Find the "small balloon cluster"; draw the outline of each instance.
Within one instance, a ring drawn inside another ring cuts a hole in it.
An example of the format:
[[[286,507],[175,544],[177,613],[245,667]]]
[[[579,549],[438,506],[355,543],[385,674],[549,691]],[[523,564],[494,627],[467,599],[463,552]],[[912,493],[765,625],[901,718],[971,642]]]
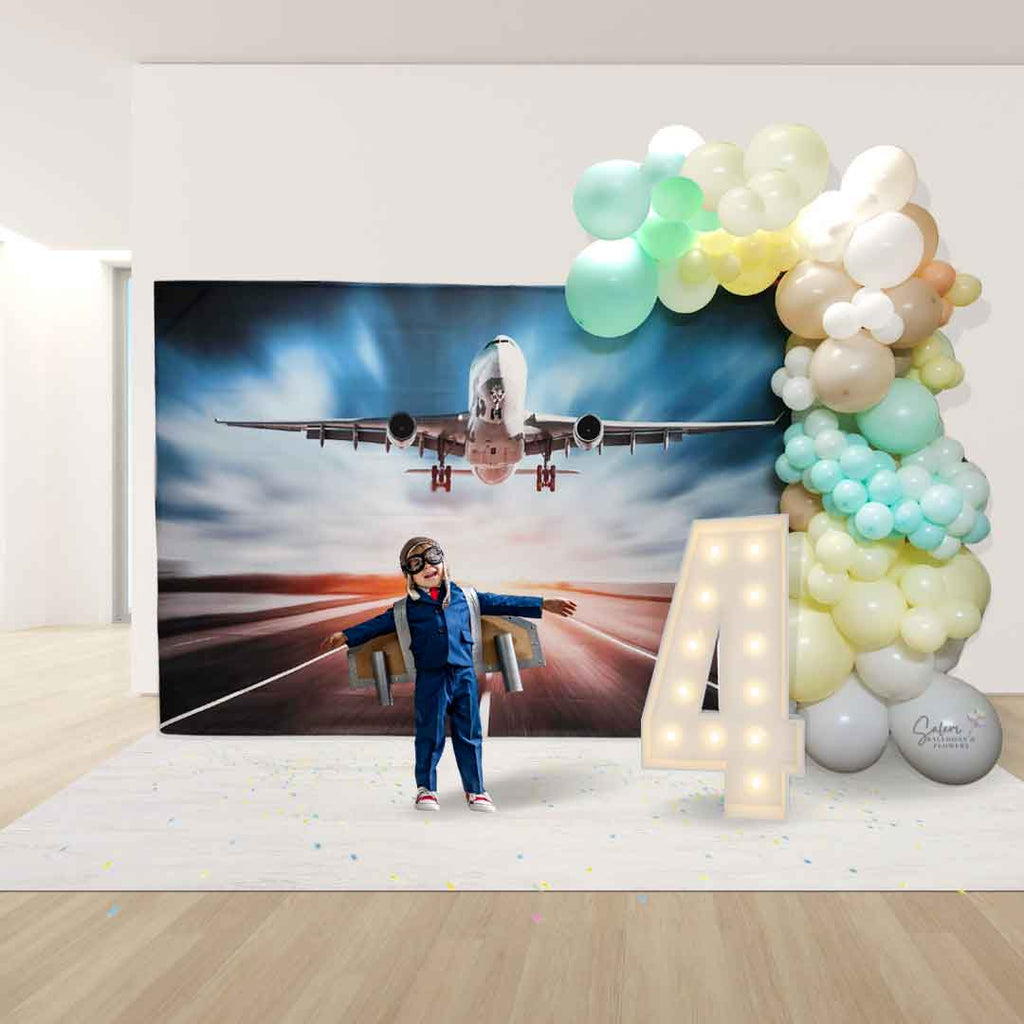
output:
[[[822,138],[805,125],[772,124],[758,132],[745,150],[730,142],[706,142],[693,129],[674,125],[654,135],[644,162],[607,161],[585,171],[572,200],[580,224],[596,238],[574,259],[566,284],[567,309],[583,329],[599,337],[619,337],[642,325],[658,300],[677,313],[693,313],[710,303],[719,287],[742,296],[775,287],[775,310],[791,336],[771,389],[794,414],[774,469],[786,486],[779,504],[790,520],[791,694],[807,724],[807,750],[820,764],[838,771],[862,770],[880,757],[891,733],[907,760],[932,779],[962,784],[987,774],[1001,750],[1001,729],[995,709],[977,689],[949,675],[967,639],[978,631],[990,594],[988,573],[967,546],[988,537],[988,479],[944,431],[936,395],[963,382],[965,371],[941,326],[981,295],[981,281],[936,258],[940,234],[932,214],[912,201],[918,174],[912,156],[894,145],[873,146],[852,160],[837,189],[824,191],[830,160]]]

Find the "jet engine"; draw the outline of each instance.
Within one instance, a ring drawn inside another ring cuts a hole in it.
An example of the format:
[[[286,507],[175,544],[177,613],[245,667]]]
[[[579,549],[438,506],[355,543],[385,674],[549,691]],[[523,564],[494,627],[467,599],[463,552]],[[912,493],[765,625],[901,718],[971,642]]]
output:
[[[600,418],[592,414],[586,414],[578,417],[573,426],[573,438],[576,446],[583,450],[590,450],[600,445],[603,440],[604,427]]]
[[[401,449],[408,448],[416,438],[417,426],[415,419],[409,414],[405,412],[396,412],[390,418],[387,425],[387,436],[390,444]]]

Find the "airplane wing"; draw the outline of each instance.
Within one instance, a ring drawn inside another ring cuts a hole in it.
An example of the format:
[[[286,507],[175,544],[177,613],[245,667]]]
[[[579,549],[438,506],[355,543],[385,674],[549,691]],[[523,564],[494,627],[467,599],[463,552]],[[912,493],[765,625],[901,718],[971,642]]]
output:
[[[628,446],[632,453],[638,445],[661,444],[666,450],[670,442],[680,441],[688,435],[777,425],[785,413],[781,413],[773,420],[712,422],[708,421],[689,422],[677,421],[630,421],[600,420],[603,434],[599,447]],[[573,430],[578,418],[537,413],[526,419],[526,433],[525,454],[531,455],[577,447]]]
[[[388,433],[389,418],[353,418],[341,419],[290,421],[231,421],[215,419],[218,424],[234,427],[302,433],[309,439],[319,441],[322,448],[326,441],[350,441],[356,450],[360,443],[383,445],[387,451],[393,445]],[[469,413],[464,412],[438,416],[426,416],[410,418],[413,424],[413,436],[403,447],[415,447],[421,450],[437,451],[443,442],[446,455],[465,455],[465,428]]]

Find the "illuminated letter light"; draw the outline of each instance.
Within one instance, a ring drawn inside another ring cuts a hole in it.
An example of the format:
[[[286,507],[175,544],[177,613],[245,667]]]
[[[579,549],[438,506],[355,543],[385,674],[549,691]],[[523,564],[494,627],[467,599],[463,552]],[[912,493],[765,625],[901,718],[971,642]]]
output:
[[[725,813],[727,817],[780,819],[786,816],[790,775],[804,775],[804,721],[789,715],[788,684],[787,560],[787,515],[694,521],[642,716],[641,737],[643,768],[725,771]],[[717,636],[719,712],[703,712],[701,706]]]

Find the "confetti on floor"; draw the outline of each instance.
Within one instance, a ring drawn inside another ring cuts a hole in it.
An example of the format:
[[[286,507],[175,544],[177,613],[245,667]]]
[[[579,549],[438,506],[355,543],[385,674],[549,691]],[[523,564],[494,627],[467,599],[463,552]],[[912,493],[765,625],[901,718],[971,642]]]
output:
[[[116,916],[120,911],[120,906],[115,903],[110,906],[105,915],[109,918]]]
[[[542,920],[542,916],[538,913],[532,913],[531,916],[531,920],[535,923],[540,923]]]

